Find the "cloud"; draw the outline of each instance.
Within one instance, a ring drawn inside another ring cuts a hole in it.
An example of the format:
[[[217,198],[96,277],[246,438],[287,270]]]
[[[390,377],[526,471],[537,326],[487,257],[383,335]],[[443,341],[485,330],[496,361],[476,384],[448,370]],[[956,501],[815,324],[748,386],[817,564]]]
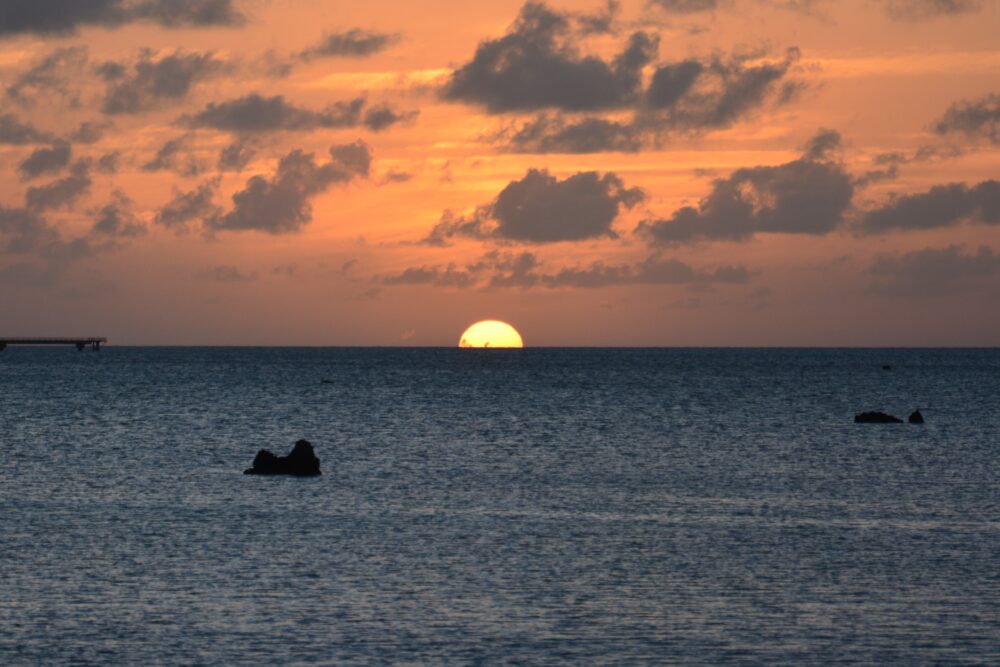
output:
[[[258,281],[258,272],[245,273],[241,271],[236,267],[223,265],[212,267],[197,274],[198,279],[221,283],[246,283]]]
[[[749,281],[750,273],[744,266],[722,266],[713,270],[697,269],[679,260],[655,253],[643,260],[632,264],[608,264],[598,261],[585,266],[570,266],[548,273],[542,271],[542,264],[533,252],[510,253],[495,250],[464,266],[456,264],[411,267],[397,274],[381,277],[381,283],[388,286],[410,285],[461,289],[478,288],[482,289],[529,288],[537,286],[553,289],[595,289],[624,286],[647,285],[674,285],[705,286],[713,284],[742,284]]]
[[[335,184],[348,182],[360,177],[367,177],[370,169],[371,156],[369,147],[360,141],[350,144],[330,147],[331,162],[317,164],[314,155],[295,150],[283,157],[273,177],[255,176],[248,180],[244,189],[233,195],[233,208],[227,213],[207,219],[205,223],[208,229],[237,231],[253,230],[276,234],[297,232],[312,219],[310,199]]]
[[[33,151],[29,157],[22,161],[18,167],[22,180],[28,180],[46,174],[60,171],[70,163],[72,150],[70,144],[61,141],[48,148],[40,148]]]
[[[185,176],[192,176],[197,174],[199,169],[193,157],[190,157],[184,165],[179,165],[177,158],[183,150],[190,137],[189,135],[182,135],[166,141],[149,162],[142,165],[142,171],[153,172],[173,170]]]
[[[5,0],[0,5],[0,37],[28,33],[43,35],[71,33],[82,27],[93,26],[112,28],[138,21],[149,21],[164,27],[209,26],[230,26],[243,24],[244,16],[234,7],[233,0],[71,0]]]
[[[638,97],[642,69],[655,58],[658,45],[657,36],[640,32],[632,35],[624,50],[611,61],[579,54],[574,45],[574,31],[568,15],[551,10],[542,3],[529,1],[523,6],[517,19],[507,34],[501,38],[482,42],[477,49],[472,60],[453,72],[443,92],[445,99],[484,106],[491,113],[552,109],[582,111],[622,108]]]
[[[73,103],[77,102],[75,93],[70,92],[75,80],[82,76],[89,59],[88,50],[86,46],[76,46],[55,49],[33,64],[26,70],[17,76],[11,84],[6,87],[5,95],[13,101],[25,103],[33,101],[36,95],[51,92],[60,97],[67,98]]]
[[[363,124],[369,129],[376,132],[386,129],[396,124],[410,122],[418,116],[419,112],[415,110],[401,112],[393,109],[387,105],[381,105],[368,109],[364,116]]]
[[[257,149],[256,143],[249,138],[244,137],[235,141],[222,149],[219,154],[217,165],[218,171],[242,171],[256,155]]]
[[[685,14],[716,10],[719,6],[719,0],[650,0],[650,4],[654,5],[663,10],[669,13]]]
[[[93,212],[95,216],[94,223],[91,230],[92,234],[118,238],[139,236],[146,232],[146,227],[135,215],[132,211],[133,202],[122,192],[116,190],[113,194],[111,201]]]
[[[963,101],[952,105],[934,126],[934,130],[940,134],[960,133],[971,139],[983,138],[994,144],[1000,144],[1000,94],[993,93],[974,101]]]
[[[981,0],[883,0],[883,5],[888,16],[893,19],[907,21],[914,21],[946,16],[952,16],[979,11],[983,4]]]
[[[300,52],[300,58],[307,61],[318,58],[335,57],[364,58],[382,52],[399,41],[400,37],[399,33],[385,33],[354,28],[349,30],[327,34],[319,43]]]
[[[340,128],[357,126],[361,120],[361,115],[365,102],[364,98],[336,102],[320,112],[300,108],[286,101],[282,95],[267,97],[255,93],[221,103],[211,103],[195,115],[183,119],[189,127],[208,128],[239,134],[249,134],[282,131],[309,131],[321,128]]]
[[[113,62],[105,63],[98,68],[99,73],[109,83],[102,106],[104,113],[113,115],[124,114],[135,114],[162,106],[166,102],[175,102],[184,98],[196,83],[218,75],[226,71],[228,65],[210,52],[202,53],[186,53],[179,51],[157,58],[148,50],[144,50],[131,68],[121,63]]]
[[[73,142],[85,144],[92,144],[101,140],[107,130],[113,127],[113,123],[106,121],[99,121],[93,120],[82,122],[76,131],[71,134],[69,138]]]
[[[499,136],[503,150],[516,153],[562,153],[579,154],[601,152],[638,152],[645,143],[643,133],[631,123],[593,117],[575,121],[568,121],[561,116],[543,114],[513,130],[509,130]]]
[[[177,229],[186,227],[187,223],[198,220],[205,220],[215,218],[221,215],[221,210],[214,202],[215,193],[218,186],[218,180],[210,180],[187,192],[175,190],[173,199],[163,206],[157,213],[154,219],[155,223],[164,227]]]
[[[961,245],[952,245],[940,249],[928,248],[907,253],[901,256],[885,255],[878,258],[868,269],[868,273],[878,280],[872,287],[874,291],[899,296],[933,296],[947,294],[995,281],[1000,275],[1000,257],[989,246],[981,245],[975,253],[966,253]]]
[[[0,144],[13,145],[21,145],[48,142],[53,139],[52,135],[41,131],[29,124],[23,122],[12,113],[2,113],[0,117]]]
[[[592,289],[616,286],[637,285],[705,285],[717,283],[740,284],[748,282],[750,278],[750,271],[742,266],[722,266],[710,271],[696,269],[686,263],[674,258],[665,258],[657,253],[634,265],[608,265],[602,262],[597,262],[585,267],[567,267],[552,275],[543,276],[541,280],[544,285],[551,288],[566,287]]]
[[[838,163],[814,159],[821,145],[823,156],[836,145],[828,131],[823,131],[807,146],[807,154],[796,160],[776,166],[762,166],[739,169],[726,178],[714,180],[710,193],[695,207],[687,206],[675,211],[670,218],[642,221],[637,231],[654,243],[671,244],[710,240],[745,241],[759,233],[826,234],[843,222],[845,212],[849,209],[854,191],[852,179]]]
[[[41,186],[28,188],[25,197],[27,210],[37,212],[69,206],[89,191],[92,181],[90,177],[90,162],[86,160],[79,160],[72,166],[70,175]]]
[[[892,197],[883,207],[868,211],[863,217],[857,229],[862,234],[877,234],[897,230],[922,230],[950,226],[963,221],[972,221],[993,225],[1000,224],[1000,180],[986,180],[972,187],[958,183],[934,186],[926,192]]]
[[[630,119],[543,113],[520,126],[503,131],[494,137],[504,150],[512,152],[550,153],[635,152],[645,147],[658,145],[675,132],[696,133],[725,128],[747,117],[773,100],[778,104],[786,103],[802,85],[785,79],[799,56],[797,49],[790,49],[780,60],[750,61],[745,57],[724,58],[716,56],[703,61],[691,59],[658,65],[653,72],[648,88],[634,100]]]
[[[454,236],[533,243],[546,243],[616,236],[611,226],[622,208],[632,208],[646,198],[640,188],[626,188],[621,178],[614,173],[580,172],[561,181],[546,170],[530,169],[522,179],[510,182],[489,205],[480,207],[471,219],[456,218],[448,212],[425,240],[430,245],[441,245]]]

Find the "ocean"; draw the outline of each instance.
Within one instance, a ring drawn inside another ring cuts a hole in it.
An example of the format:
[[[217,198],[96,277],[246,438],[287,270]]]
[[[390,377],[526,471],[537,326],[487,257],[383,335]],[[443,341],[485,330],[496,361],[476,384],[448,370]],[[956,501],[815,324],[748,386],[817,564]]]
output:
[[[0,665],[625,664],[1000,664],[1000,350],[909,349],[543,349],[111,348],[99,352],[11,347],[0,354]],[[285,455],[299,437],[312,441],[324,472],[317,478],[243,476],[260,447]],[[852,422],[857,412],[882,409],[904,418],[919,407],[927,424],[861,425]]]

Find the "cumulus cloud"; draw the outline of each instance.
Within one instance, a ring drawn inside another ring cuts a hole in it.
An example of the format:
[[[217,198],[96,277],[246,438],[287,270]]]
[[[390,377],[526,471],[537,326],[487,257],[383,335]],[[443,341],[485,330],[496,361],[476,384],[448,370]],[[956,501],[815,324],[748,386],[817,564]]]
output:
[[[687,14],[714,10],[718,8],[720,4],[719,0],[651,0],[650,4],[654,5],[668,13]]]
[[[210,268],[197,274],[198,279],[221,283],[245,283],[257,281],[259,276],[257,272],[246,273],[233,266],[222,265]]]
[[[232,100],[219,103],[211,103],[195,115],[183,118],[182,122],[193,128],[209,128],[243,135],[281,131],[309,131],[321,128],[342,128],[363,125],[373,131],[380,131],[399,123],[409,122],[417,116],[417,111],[397,111],[387,105],[379,105],[365,110],[366,99],[360,97],[347,101],[338,101],[319,112],[298,107],[288,101],[282,96],[265,97],[254,93]]]
[[[974,139],[984,139],[995,144],[1000,144],[1000,94],[993,93],[977,100],[963,101],[952,105],[934,126],[934,130],[941,135],[956,133]]]
[[[670,218],[643,221],[637,231],[654,243],[672,244],[709,240],[745,241],[760,233],[826,234],[843,222],[845,212],[849,209],[854,191],[853,180],[840,164],[823,159],[840,141],[824,131],[807,146],[806,156],[778,166],[762,166],[739,169],[726,178],[714,180],[711,191],[696,207],[687,206],[675,211]]]
[[[20,163],[18,169],[23,180],[33,179],[42,175],[57,172],[66,167],[70,162],[72,150],[70,144],[63,142],[59,142],[48,148],[40,148],[35,150],[24,160]]]
[[[184,99],[196,83],[218,75],[226,70],[227,64],[211,53],[187,53],[179,51],[156,58],[151,51],[145,50],[140,53],[138,60],[130,66],[115,62],[105,63],[98,68],[99,73],[109,83],[101,109],[108,114],[134,114],[156,108],[166,102],[175,102]]]
[[[507,36],[481,44],[472,61],[454,72],[443,93],[448,100],[482,105],[492,113],[537,112],[535,119],[512,125],[492,137],[502,150],[523,153],[585,153],[611,151],[632,152],[661,143],[674,132],[694,133],[725,128],[772,103],[780,105],[792,100],[804,84],[789,77],[800,53],[794,47],[778,58],[766,58],[761,54],[693,58],[656,64],[658,37],[643,32],[633,33],[620,55],[611,61],[580,54],[575,46],[579,32],[568,14],[555,12],[538,3],[528,3]],[[648,86],[644,87],[641,71],[653,67]]]
[[[191,191],[183,192],[175,189],[173,198],[158,211],[154,219],[155,223],[168,228],[181,229],[185,228],[189,222],[216,218],[221,215],[221,209],[214,203],[215,193],[219,183],[216,179],[203,183]]]
[[[13,145],[20,145],[49,142],[54,139],[51,134],[39,130],[31,124],[22,121],[12,113],[2,113],[0,117],[0,144]]]
[[[374,55],[387,49],[399,41],[400,37],[399,33],[386,33],[355,28],[348,30],[326,34],[319,43],[304,50],[299,54],[301,58],[308,61],[316,58],[339,57],[360,58]]]
[[[352,144],[333,146],[330,150],[331,161],[317,164],[314,155],[295,150],[283,157],[273,177],[255,176],[248,180],[244,189],[232,195],[233,207],[229,212],[205,220],[207,230],[253,230],[276,234],[297,232],[312,219],[311,198],[337,184],[369,176],[371,157],[369,146],[359,141]]]
[[[950,226],[963,221],[970,221],[993,225],[1000,224],[1000,180],[986,180],[972,187],[959,183],[934,186],[926,192],[895,196],[882,206],[866,213],[858,226],[858,231],[865,234],[876,234],[899,230],[922,230]]]
[[[27,209],[37,212],[69,206],[76,202],[79,198],[88,192],[92,184],[92,180],[90,176],[90,162],[86,160],[78,160],[72,167],[69,175],[41,186],[28,188],[25,197]]]
[[[954,16],[979,11],[982,7],[982,0],[884,0],[883,5],[888,16],[894,19],[908,21],[920,20],[945,16]]]
[[[1000,275],[1000,257],[989,246],[981,245],[977,251],[967,253],[961,245],[951,245],[940,249],[928,248],[899,255],[885,255],[878,258],[868,269],[868,273],[877,279],[872,290],[898,296],[931,296],[951,293],[987,283],[994,284]]]
[[[165,142],[152,158],[141,167],[143,171],[149,172],[170,171],[175,171],[185,176],[192,176],[197,174],[199,170],[194,158],[190,157],[182,164],[179,159],[189,139],[189,135],[181,135]]]
[[[112,28],[138,21],[149,21],[164,27],[209,26],[240,25],[245,17],[235,8],[233,0],[72,0],[5,0],[0,5],[0,37],[28,33],[45,35],[71,33],[82,27],[93,26]]]
[[[454,263],[407,268],[399,273],[382,277],[381,283],[388,286],[415,285],[462,289],[475,288],[486,289],[543,287],[548,288],[596,289],[612,287],[643,285],[673,285],[704,286],[714,284],[743,284],[750,280],[750,271],[742,266],[723,266],[712,269],[699,269],[674,258],[667,258],[656,252],[638,263],[608,264],[601,261],[582,266],[570,266],[549,272],[543,271],[543,265],[535,254],[530,252],[511,253],[494,250],[465,265]]]
[[[494,113],[548,109],[579,111],[619,108],[628,104],[639,95],[642,68],[656,57],[658,38],[654,35],[640,32],[633,34],[622,52],[609,62],[595,56],[580,54],[574,45],[574,27],[568,15],[551,10],[541,2],[527,2],[507,35],[498,39],[485,41],[479,45],[472,60],[453,72],[443,92],[446,99],[479,105]]]
[[[490,204],[479,208],[471,219],[457,218],[447,213],[424,242],[441,246],[454,236],[532,243],[545,243],[617,236],[611,227],[622,208],[631,208],[644,200],[645,195],[640,188],[627,188],[615,173],[581,172],[561,180],[544,170],[530,169],[522,179],[509,183]]]
[[[92,212],[95,216],[91,232],[92,234],[115,238],[122,237],[132,237],[144,234],[146,230],[145,224],[139,220],[132,210],[133,203],[123,192],[115,191],[110,202]]]
[[[31,65],[27,69],[16,76],[12,83],[7,86],[5,93],[8,100],[24,103],[32,102],[40,94],[53,93],[59,97],[69,99],[72,104],[77,102],[76,93],[72,91],[74,82],[83,74],[89,59],[88,50],[85,46],[75,46],[55,49]]]

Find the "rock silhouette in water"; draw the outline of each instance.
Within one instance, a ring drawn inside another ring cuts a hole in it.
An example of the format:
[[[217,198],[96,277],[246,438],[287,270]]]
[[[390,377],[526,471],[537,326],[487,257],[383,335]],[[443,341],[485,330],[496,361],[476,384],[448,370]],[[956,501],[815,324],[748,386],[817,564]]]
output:
[[[891,424],[902,423],[904,421],[892,415],[881,412],[874,411],[870,412],[865,412],[855,416],[854,421],[856,423]]]
[[[914,424],[923,424],[925,420],[919,409],[916,409],[913,413],[909,415],[908,419],[909,423]]]
[[[256,455],[252,467],[244,471],[244,474],[261,475],[282,475],[309,476],[321,475],[320,461],[316,456],[310,442],[302,439],[297,441],[289,455],[282,457],[277,456],[268,450],[262,449]]]

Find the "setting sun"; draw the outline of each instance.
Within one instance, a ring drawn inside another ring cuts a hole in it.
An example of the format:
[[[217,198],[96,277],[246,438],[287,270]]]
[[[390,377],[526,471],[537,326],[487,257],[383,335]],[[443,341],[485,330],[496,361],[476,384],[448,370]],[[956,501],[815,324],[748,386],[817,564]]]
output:
[[[495,320],[485,320],[476,323],[469,327],[462,335],[459,342],[459,348],[523,348],[523,340],[519,333],[510,325],[504,322]]]

